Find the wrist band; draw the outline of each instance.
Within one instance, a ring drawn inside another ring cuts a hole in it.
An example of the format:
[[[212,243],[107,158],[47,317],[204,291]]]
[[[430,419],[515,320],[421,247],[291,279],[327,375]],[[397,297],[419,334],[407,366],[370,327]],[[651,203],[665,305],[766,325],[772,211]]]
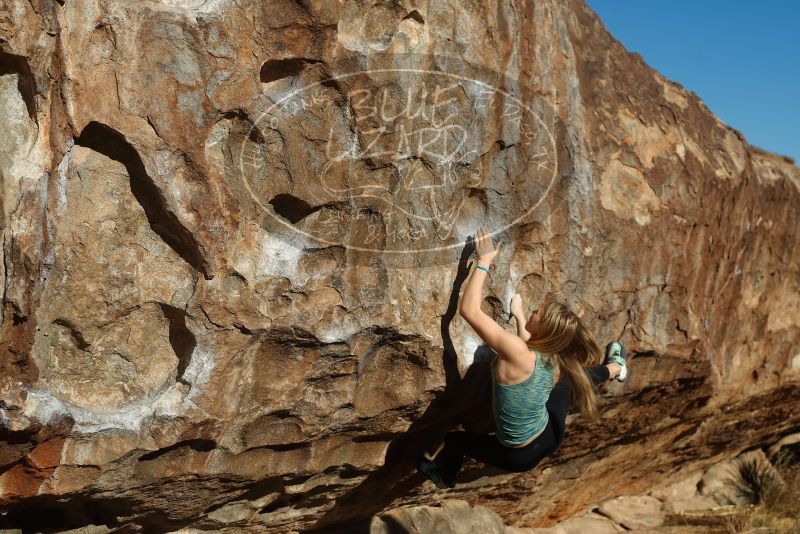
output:
[[[488,273],[490,272],[488,267],[483,266],[476,264],[475,267],[476,269],[480,269],[483,270]]]

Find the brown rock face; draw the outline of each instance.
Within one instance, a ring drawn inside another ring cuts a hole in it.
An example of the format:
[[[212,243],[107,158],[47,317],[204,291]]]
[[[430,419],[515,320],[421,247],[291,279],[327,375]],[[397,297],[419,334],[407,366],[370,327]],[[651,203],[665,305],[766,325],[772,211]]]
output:
[[[164,0],[96,2],[91,0],[0,0],[0,173],[3,214],[0,410],[0,527],[42,531],[94,525],[165,532],[183,527],[241,532],[353,529],[389,508],[438,503],[442,493],[414,473],[410,459],[454,424],[489,432],[486,347],[455,311],[464,277],[464,242],[482,224],[503,244],[485,291],[485,309],[506,325],[510,297],[519,291],[530,311],[553,294],[585,319],[601,343],[620,337],[632,355],[630,382],[609,385],[598,424],[571,417],[563,447],[530,473],[504,474],[471,462],[448,497],[488,507],[513,527],[546,527],[612,495],[645,492],[683,469],[697,469],[800,429],[800,289],[798,239],[800,172],[791,161],[748,145],[741,134],[721,123],[694,95],[659,75],[615,41],[580,0],[490,1]]]

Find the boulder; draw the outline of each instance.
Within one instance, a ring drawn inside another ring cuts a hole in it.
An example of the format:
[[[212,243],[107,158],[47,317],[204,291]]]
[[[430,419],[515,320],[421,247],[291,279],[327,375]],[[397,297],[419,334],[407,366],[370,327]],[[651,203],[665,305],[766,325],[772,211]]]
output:
[[[349,529],[397,507],[439,506],[444,494],[490,509],[514,528],[548,528],[614,495],[645,494],[679,469],[693,472],[745,450],[767,446],[800,425],[800,316],[796,266],[800,264],[800,172],[791,159],[751,146],[741,133],[721,122],[695,94],[661,75],[615,40],[581,0],[537,0],[528,2],[257,0],[2,0],[0,11],[0,256],[0,508],[0,528],[28,531],[106,527],[112,530],[270,532]],[[502,473],[470,460],[453,490],[443,492],[415,473],[412,459],[457,426],[486,433],[492,429],[487,348],[456,310],[467,272],[465,243],[483,225],[502,246],[484,289],[483,309],[509,331],[509,299],[519,292],[529,313],[550,296],[563,302],[586,322],[600,346],[619,338],[629,351],[632,380],[607,385],[600,398],[601,420],[589,423],[572,413],[561,449],[527,473]]]
[[[645,495],[636,495],[632,496],[620,496],[601,502],[596,511],[628,530],[659,527],[664,521],[664,514],[661,501],[653,497]]]

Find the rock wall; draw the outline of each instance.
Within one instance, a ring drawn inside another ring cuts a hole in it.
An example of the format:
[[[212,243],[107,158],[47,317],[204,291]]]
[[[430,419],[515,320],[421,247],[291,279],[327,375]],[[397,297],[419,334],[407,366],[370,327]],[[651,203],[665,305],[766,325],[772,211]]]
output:
[[[437,503],[442,493],[414,474],[410,459],[454,424],[488,432],[486,348],[455,311],[464,277],[464,242],[482,224],[494,232],[502,251],[487,284],[485,309],[505,325],[511,295],[519,291],[531,311],[549,294],[562,299],[586,320],[601,343],[619,338],[631,351],[632,380],[607,387],[601,421],[593,425],[572,416],[563,448],[530,473],[506,475],[472,462],[448,497],[492,508],[509,526],[548,526],[612,494],[641,493],[684,470],[702,467],[800,428],[800,302],[797,236],[800,172],[791,160],[757,149],[711,113],[696,96],[658,74],[614,40],[582,1],[318,0],[144,0],[137,2],[78,0],[1,0],[0,5],[0,172],[3,214],[0,410],[0,491],[3,528],[60,529],[92,525],[163,532],[187,526],[234,532],[352,529],[386,508]]]

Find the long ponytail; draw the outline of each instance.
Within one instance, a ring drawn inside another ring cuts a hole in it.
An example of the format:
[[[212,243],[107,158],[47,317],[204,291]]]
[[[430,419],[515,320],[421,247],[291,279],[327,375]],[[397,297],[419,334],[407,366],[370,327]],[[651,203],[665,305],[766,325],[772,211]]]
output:
[[[598,418],[597,399],[594,388],[583,368],[601,364],[603,359],[601,349],[581,318],[575,314],[565,305],[549,298],[542,306],[539,321],[527,342],[528,347],[554,358],[561,372],[565,373],[572,385],[572,401],[578,408],[580,414],[591,421]]]

